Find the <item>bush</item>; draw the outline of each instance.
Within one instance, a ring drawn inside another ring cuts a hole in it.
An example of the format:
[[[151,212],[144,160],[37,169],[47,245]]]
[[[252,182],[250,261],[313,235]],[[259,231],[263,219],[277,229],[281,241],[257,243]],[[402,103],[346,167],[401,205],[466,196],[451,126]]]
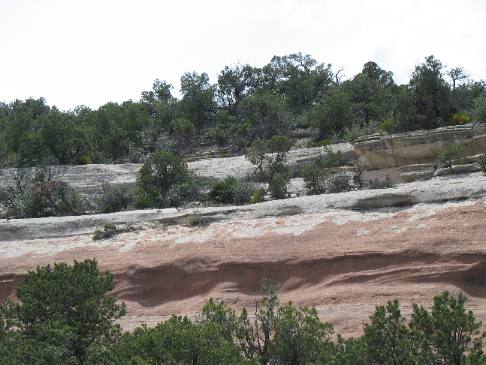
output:
[[[478,162],[482,171],[486,174],[486,154],[482,154],[479,158]]]
[[[170,124],[171,136],[175,143],[177,151],[183,151],[191,147],[193,144],[194,137],[196,132],[194,124],[190,120],[186,118],[177,118]]]
[[[160,151],[155,153],[145,162],[140,170],[140,175],[137,181],[137,207],[164,207],[177,206],[185,202],[196,198],[199,194],[200,187],[199,183],[194,175],[188,172],[187,165],[179,156],[169,152]]]
[[[250,147],[246,150],[245,157],[248,161],[254,165],[256,169],[255,172],[258,180],[263,181],[265,177],[264,165],[266,160],[266,155],[269,151],[268,142],[257,137],[252,143]]]
[[[354,189],[351,183],[351,180],[347,173],[343,172],[339,172],[331,175],[326,181],[325,185],[325,189],[326,193],[336,193],[349,191]]]
[[[486,96],[485,95],[478,97],[474,102],[474,108],[473,115],[475,120],[479,122],[486,122]]]
[[[9,217],[20,218],[72,215],[83,214],[84,206],[79,194],[75,193],[67,184],[55,179],[50,167],[34,169],[33,175],[18,173],[16,177],[16,183],[15,187],[9,188],[2,194],[0,204],[6,212],[5,216]]]
[[[290,180],[288,173],[282,172],[284,173],[278,172],[273,174],[272,178],[269,184],[269,188],[270,194],[274,199],[283,199],[287,197],[287,186]]]
[[[329,146],[325,146],[327,147],[324,147],[324,155],[322,158],[322,162],[323,166],[328,168],[340,166],[344,164],[344,157],[341,151],[334,152]]]
[[[263,189],[257,189],[253,194],[251,197],[251,201],[250,199],[251,204],[254,204],[259,203],[264,201],[265,194],[265,190]]]
[[[208,197],[212,202],[226,204],[244,204],[249,202],[252,196],[255,191],[255,188],[253,184],[242,182],[233,177],[228,177],[221,181],[216,183],[208,194]]]
[[[320,159],[304,167],[302,173],[304,180],[305,185],[310,195],[316,195],[324,193],[326,190],[326,180],[328,179],[330,172],[328,168],[324,166],[324,165]]]
[[[352,126],[345,129],[344,133],[344,137],[346,140],[351,142],[363,137],[365,137],[377,133],[379,130],[379,126],[375,121],[370,121],[369,125],[361,125],[357,123],[352,124]]]
[[[395,130],[396,132],[397,124],[398,124],[397,121],[391,119],[387,119],[380,123],[378,130],[383,133],[387,133],[389,134],[394,132]]]
[[[464,113],[456,113],[452,115],[452,120],[455,124],[459,124],[460,125],[469,123],[471,121],[471,117],[468,115]]]
[[[100,212],[104,213],[108,213],[121,211],[126,209],[134,203],[134,191],[129,185],[125,184],[116,184],[103,183],[102,188],[102,195],[98,198],[97,205]]]
[[[459,143],[453,143],[447,145],[440,150],[438,155],[440,160],[444,165],[450,169],[451,173],[453,173],[452,165],[456,161],[461,159],[465,157],[466,153],[465,146]]]
[[[116,341],[121,328],[114,322],[125,314],[125,304],[117,304],[115,298],[107,294],[114,288],[113,274],[106,272],[100,272],[94,259],[69,265],[63,263],[39,267],[34,271],[30,271],[16,291],[18,302],[13,313],[18,332],[27,347],[23,349],[30,354],[34,351],[49,352],[51,360],[44,362],[33,356],[35,360],[31,362],[19,361],[11,364],[88,364],[87,358],[98,349]],[[17,354],[22,351],[21,347],[14,352]],[[1,304],[0,309],[5,308]],[[2,340],[0,337],[0,349]]]

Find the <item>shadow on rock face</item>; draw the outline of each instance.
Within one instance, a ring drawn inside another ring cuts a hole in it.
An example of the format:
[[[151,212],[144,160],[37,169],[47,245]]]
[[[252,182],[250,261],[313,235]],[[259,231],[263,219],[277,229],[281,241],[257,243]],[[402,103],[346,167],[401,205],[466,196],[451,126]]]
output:
[[[382,195],[374,196],[357,200],[351,209],[358,210],[370,210],[386,208],[399,208],[412,206],[420,202],[413,195],[407,194],[402,194],[388,193]]]

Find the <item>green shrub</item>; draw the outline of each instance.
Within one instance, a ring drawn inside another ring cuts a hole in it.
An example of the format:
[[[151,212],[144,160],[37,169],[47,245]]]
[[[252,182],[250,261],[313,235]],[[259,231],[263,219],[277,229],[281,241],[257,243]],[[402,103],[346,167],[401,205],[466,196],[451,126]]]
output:
[[[208,194],[209,200],[215,203],[230,204],[245,204],[249,202],[252,196],[255,191],[254,185],[246,182],[242,182],[233,177],[228,177],[221,181],[217,182],[212,188]]]
[[[158,207],[160,208],[173,206],[177,206],[185,202],[196,198],[199,194],[200,186],[195,175],[189,173],[186,163],[178,156],[169,152],[160,151],[155,153],[145,162],[140,170],[140,175],[137,181],[137,192],[136,203],[138,207]]]
[[[344,162],[344,157],[341,151],[334,152],[329,146],[325,146],[327,147],[324,147],[324,154],[322,158],[322,163],[323,167],[331,168],[332,167],[337,167],[343,165],[345,161]]]
[[[304,167],[302,173],[305,185],[310,195],[316,195],[324,193],[326,190],[326,180],[328,179],[330,172],[328,168],[323,165],[322,160],[318,160]]]
[[[486,154],[482,154],[479,158],[478,162],[482,171],[486,174]]]
[[[265,190],[263,189],[257,189],[253,194],[251,197],[251,201],[250,199],[251,204],[254,204],[259,203],[264,201],[265,195]]]
[[[193,123],[189,119],[185,118],[178,118],[173,120],[170,126],[171,136],[175,143],[176,147],[178,151],[184,151],[192,146],[196,131]]]
[[[103,213],[108,213],[121,211],[126,209],[134,203],[134,191],[129,185],[125,184],[116,184],[103,183],[102,188],[102,193],[97,202],[98,210]]]
[[[325,189],[326,193],[338,193],[353,190],[353,187],[351,183],[351,180],[347,173],[344,172],[341,172],[330,175],[328,179],[327,177]]]
[[[217,182],[212,188],[208,194],[209,199],[213,202],[217,203],[230,204],[234,202],[234,195],[238,182],[236,178],[230,176],[226,178],[222,181]]]
[[[395,130],[396,132],[397,123],[398,125],[397,121],[391,119],[387,119],[380,123],[378,130],[383,133],[387,133],[389,134],[394,132]]]
[[[468,115],[464,113],[456,113],[452,115],[452,120],[455,124],[459,124],[460,125],[469,123],[471,121],[471,117]]]
[[[481,97],[476,98],[474,102],[474,106],[473,115],[476,121],[481,122],[486,122],[486,95],[479,96]]]
[[[362,125],[358,123],[355,123],[344,131],[344,137],[346,140],[351,142],[363,137],[377,133],[379,131],[379,127],[376,122],[370,121],[369,125]]]
[[[440,160],[444,165],[450,169],[451,173],[453,173],[453,168],[452,170],[453,163],[464,158],[466,154],[465,145],[458,143],[452,143],[448,144],[440,150],[438,155]]]
[[[273,174],[272,178],[269,184],[269,188],[270,194],[274,199],[283,199],[287,197],[287,186],[290,180],[290,178],[288,174],[284,172],[285,173],[276,172],[278,173]]]
[[[15,178],[16,180],[16,185],[9,188],[2,194],[0,204],[4,209],[6,217],[22,218],[54,216],[73,215],[83,214],[84,208],[84,204],[79,194],[73,191],[67,184],[55,179],[50,167],[37,168],[33,171],[33,175],[18,173]]]

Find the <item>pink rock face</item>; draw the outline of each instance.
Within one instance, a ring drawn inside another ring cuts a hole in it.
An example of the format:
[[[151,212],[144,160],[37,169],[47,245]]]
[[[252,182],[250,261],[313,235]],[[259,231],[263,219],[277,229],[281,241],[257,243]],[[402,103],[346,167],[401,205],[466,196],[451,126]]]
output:
[[[480,320],[486,321],[486,226],[485,221],[486,205],[483,200],[442,205],[422,205],[397,212],[357,212],[342,210],[286,216],[229,220],[198,227],[149,225],[137,233],[126,233],[105,241],[91,241],[91,235],[2,243],[0,261],[0,301],[12,295],[27,271],[48,263],[96,258],[102,268],[116,273],[116,284],[113,295],[127,304],[128,314],[120,321],[127,330],[144,323],[153,324],[174,313],[196,315],[210,296],[237,307],[252,306],[259,294],[260,281],[267,278],[279,289],[281,301],[316,306],[322,319],[334,323],[336,331],[347,336],[359,334],[374,307],[396,297],[400,299],[405,314],[409,314],[412,302],[430,306],[434,295],[444,290],[465,292],[470,299],[469,306]]]

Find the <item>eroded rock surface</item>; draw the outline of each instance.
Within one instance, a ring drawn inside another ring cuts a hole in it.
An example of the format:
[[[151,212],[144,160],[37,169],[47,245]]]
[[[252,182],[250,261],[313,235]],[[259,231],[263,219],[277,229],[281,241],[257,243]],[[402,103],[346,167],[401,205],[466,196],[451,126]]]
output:
[[[81,166],[53,166],[52,171],[55,178],[68,184],[76,191],[85,194],[95,194],[100,193],[103,182],[114,184],[135,184],[141,164],[93,164]],[[239,178],[244,178],[252,174],[255,170],[254,166],[243,156],[234,156],[236,157],[214,158],[193,161],[188,163],[188,168],[201,177],[216,180],[223,179],[228,176],[233,176]],[[319,147],[315,148],[307,148],[289,151],[288,162],[291,169],[295,171],[300,170],[302,166],[320,157],[324,152],[324,148]],[[0,188],[15,185],[15,174],[31,174],[33,169],[11,169],[0,169]],[[335,152],[341,152],[345,161],[349,163],[357,159],[354,149],[349,143],[333,144],[330,148]]]
[[[334,323],[338,332],[351,335],[361,332],[362,326],[376,305],[398,297],[405,306],[405,313],[409,312],[412,302],[429,305],[433,296],[442,290],[463,291],[471,298],[470,306],[481,320],[486,320],[486,291],[484,285],[486,274],[486,177],[479,173],[465,176],[432,178],[432,180],[401,185],[393,189],[357,191],[348,193],[301,197],[246,206],[181,210],[139,211],[102,215],[4,221],[0,222],[0,300],[12,294],[26,272],[41,264],[96,258],[103,269],[112,270],[116,276],[115,296],[127,304],[128,313],[121,324],[128,329],[144,323],[152,324],[174,313],[194,315],[210,296],[239,307],[252,305],[259,294],[259,281],[269,278],[279,289],[282,301],[291,300],[298,304],[316,306],[321,317]],[[139,230],[101,241],[92,241],[91,234],[98,226],[109,222],[130,222],[138,225]]]
[[[486,152],[486,126],[483,124],[468,124],[468,125],[445,127],[432,130],[424,130],[384,136],[376,135],[365,137],[354,142],[353,145],[362,160],[364,160],[370,169],[381,169],[414,164],[430,163],[436,161],[438,152],[446,145],[452,143],[460,143],[465,144],[467,155],[474,155]]]

